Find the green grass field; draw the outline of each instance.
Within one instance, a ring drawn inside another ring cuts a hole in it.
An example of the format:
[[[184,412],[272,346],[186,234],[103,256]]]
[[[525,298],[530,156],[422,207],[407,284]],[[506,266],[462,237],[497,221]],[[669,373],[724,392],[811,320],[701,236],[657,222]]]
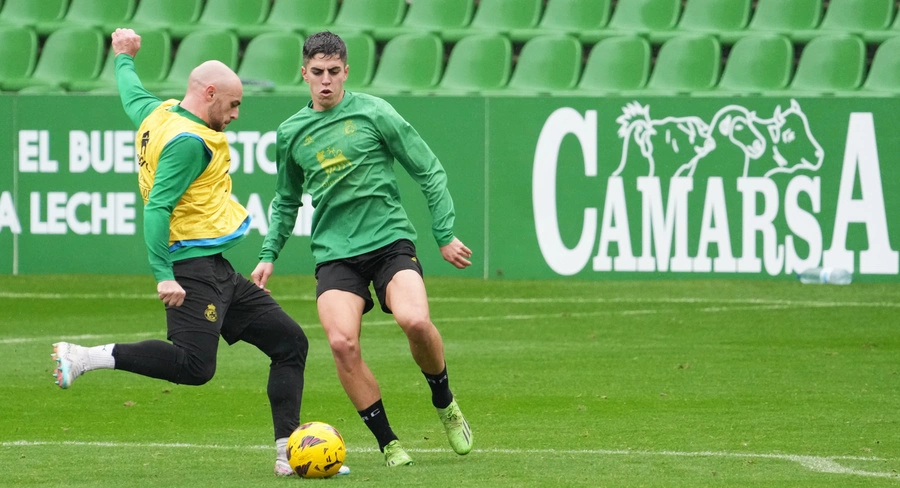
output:
[[[316,318],[311,277],[276,277],[269,286],[287,311],[304,325],[311,342],[301,420],[321,420],[336,426],[346,438],[351,476],[323,480],[276,479],[271,472],[274,453],[266,394],[267,358],[249,345],[221,346],[217,375],[202,387],[179,386],[118,371],[91,371],[64,392],[53,384],[52,342],[63,338],[86,345],[165,338],[164,314],[150,277],[76,276],[0,277],[0,486],[120,486],[289,487],[298,483],[333,486],[596,487],[900,487],[900,285],[859,284],[842,287],[754,281],[585,282],[581,281],[519,282],[432,278],[427,281],[434,319],[444,336],[451,384],[475,434],[475,451],[464,457],[451,453],[432,407],[426,383],[411,358],[401,331],[379,310],[364,318],[363,352],[380,382],[391,423],[417,462],[414,467],[387,470],[371,436],[340,387],[328,347]]]

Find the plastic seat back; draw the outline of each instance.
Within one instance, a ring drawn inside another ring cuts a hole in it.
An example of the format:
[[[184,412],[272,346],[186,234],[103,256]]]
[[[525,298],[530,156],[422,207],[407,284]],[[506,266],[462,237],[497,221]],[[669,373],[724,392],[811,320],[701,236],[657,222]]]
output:
[[[401,24],[396,27],[387,27],[375,29],[373,33],[377,39],[389,39],[405,33],[430,32],[440,36],[447,30],[455,30],[466,29],[471,22],[474,10],[474,0],[428,0],[411,3]]]
[[[452,28],[464,28],[471,22],[475,7],[473,0],[431,0],[427,1],[416,1],[411,3],[401,26],[410,29],[438,32],[443,29]]]
[[[203,0],[140,0],[131,21],[131,26],[137,30],[143,27],[162,28],[168,29],[173,38],[180,39],[195,27],[203,8],[204,4]]]
[[[717,84],[721,69],[721,45],[715,37],[708,35],[691,35],[685,34],[666,41],[661,47],[647,86],[650,90],[666,92],[698,92],[712,90]]]
[[[338,0],[274,0],[270,11],[264,22],[260,24],[238,26],[237,31],[241,37],[248,38],[267,32],[278,31],[291,31],[303,34],[310,34],[328,28],[333,22],[338,10]]]
[[[376,45],[374,40],[370,35],[359,32],[351,32],[347,33],[338,33],[347,46],[348,55],[348,59],[347,63],[350,68],[348,78],[345,83],[345,88],[350,89],[355,89],[365,87],[369,85],[375,72],[376,60]]]
[[[160,29],[145,29],[140,32],[141,40],[141,47],[135,58],[135,69],[142,83],[153,83],[161,81],[167,76],[171,63],[172,55],[171,38],[167,31]],[[97,79],[74,82],[70,86],[70,90],[83,91],[92,91],[96,90],[117,91],[115,72],[115,53],[111,48],[107,54],[105,63]]]
[[[628,1],[618,1],[610,19],[609,28],[614,30],[634,32],[646,32],[667,31],[675,28],[678,22],[681,11],[682,0],[626,0]]]
[[[164,81],[168,84],[186,87],[188,78],[191,71],[200,64],[209,60],[218,60],[235,70],[237,66],[238,52],[238,39],[236,35],[228,31],[222,30],[207,30],[193,32],[184,37],[180,43],[172,61],[171,68]]]
[[[862,89],[866,91],[873,91],[891,93],[900,93],[900,37],[895,37],[880,44],[876,51],[872,61],[868,75],[863,85]]]
[[[521,50],[509,83],[507,89],[514,91],[543,92],[550,92],[573,89],[578,82],[581,70],[582,56],[582,43],[577,39],[568,35],[555,35],[550,34],[536,37],[526,42]]]
[[[0,87],[7,80],[24,79],[31,75],[36,65],[38,52],[38,37],[34,30],[28,27],[11,25],[0,25]]]
[[[400,35],[388,41],[382,52],[371,86],[378,89],[390,91],[403,91],[422,90],[432,88],[439,83],[443,68],[443,45],[439,37],[430,33],[412,33]]]
[[[197,21],[197,28],[223,28],[237,31],[242,27],[260,25],[268,18],[271,1],[267,0],[206,0],[206,5]]]
[[[36,66],[31,78],[35,85],[52,85],[67,86],[73,82],[89,80],[96,78],[101,70],[105,48],[105,38],[98,29],[79,27],[65,27],[53,32],[47,37]]]
[[[448,59],[446,69],[439,85],[442,90],[453,91],[477,91],[502,89],[509,81],[512,63],[512,44],[506,36],[495,34],[472,34],[455,43]]]
[[[585,65],[584,71],[578,85],[579,91],[592,92],[615,92],[641,89],[645,86],[649,77],[651,57],[651,47],[649,42],[646,38],[639,36],[618,36],[604,39],[595,44],[591,50]]]
[[[406,0],[342,0],[334,21],[335,29],[352,28],[360,29],[370,32],[378,28],[393,27],[399,26],[405,16],[407,5]]]
[[[748,26],[752,30],[776,31],[788,35],[793,31],[816,29],[821,21],[822,15],[822,0],[758,0],[754,14]]]
[[[40,23],[61,21],[64,17],[69,5],[69,0],[5,0],[0,11],[0,24],[11,24],[35,27]]]
[[[787,87],[790,82],[794,64],[794,50],[792,42],[785,36],[774,33],[770,34],[760,33],[741,38],[733,46],[728,57],[718,88],[720,90],[747,93],[758,93],[781,90]]]
[[[869,31],[875,31],[888,29],[894,17],[895,7],[893,0],[830,0],[819,29],[825,31],[840,31],[850,33],[861,33]]]
[[[823,35],[814,38],[804,47],[797,65],[796,73],[790,87],[791,91],[829,93],[857,90],[862,82],[866,59],[865,45],[859,37],[852,35]]]
[[[543,14],[537,26],[529,29],[515,29],[510,32],[511,39],[519,41],[525,41],[538,35],[554,33],[581,36],[599,32],[606,28],[609,21],[611,0],[548,0]]]
[[[247,44],[237,73],[245,84],[269,84],[273,86],[284,86],[297,85],[301,80],[302,52],[304,37],[292,32],[269,32],[255,37]]]
[[[71,0],[71,3],[64,17],[59,20],[39,23],[37,27],[39,33],[48,33],[64,26],[71,25],[100,28],[105,31],[117,27],[124,27],[134,14],[138,0]]]
[[[752,6],[752,0],[691,0],[686,3],[681,19],[678,24],[678,30],[723,33],[739,33],[745,29],[749,22]]]

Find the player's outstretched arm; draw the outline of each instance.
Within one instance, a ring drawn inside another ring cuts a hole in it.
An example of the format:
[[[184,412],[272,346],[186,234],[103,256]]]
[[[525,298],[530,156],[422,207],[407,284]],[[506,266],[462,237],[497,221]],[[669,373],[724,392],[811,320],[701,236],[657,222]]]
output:
[[[452,241],[444,246],[440,247],[441,254],[445,260],[459,269],[463,269],[471,265],[470,257],[471,259],[472,251],[462,243],[459,239],[454,237]]]

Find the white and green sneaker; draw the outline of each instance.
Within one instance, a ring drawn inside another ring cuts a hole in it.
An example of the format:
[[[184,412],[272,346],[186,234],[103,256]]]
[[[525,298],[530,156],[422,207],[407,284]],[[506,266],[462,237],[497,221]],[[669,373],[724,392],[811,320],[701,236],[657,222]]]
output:
[[[470,452],[473,446],[473,437],[468,423],[462,413],[455,399],[445,408],[441,409],[437,409],[438,414],[446,432],[450,444],[452,448],[457,454],[464,455]]]
[[[64,342],[59,342],[54,345],[54,351],[51,357],[57,362],[57,366],[53,373],[56,380],[55,382],[60,388],[65,389],[69,388],[76,378],[86,371],[87,355],[86,348],[81,346]]]
[[[393,440],[384,447],[385,466],[390,467],[405,466],[414,464],[412,459],[400,444],[398,440]]]

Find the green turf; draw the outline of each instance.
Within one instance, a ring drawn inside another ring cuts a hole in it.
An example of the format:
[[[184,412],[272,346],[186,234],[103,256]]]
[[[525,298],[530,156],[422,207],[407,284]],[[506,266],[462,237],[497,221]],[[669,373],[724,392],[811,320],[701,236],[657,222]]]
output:
[[[381,311],[365,317],[362,341],[365,358],[379,379],[391,424],[418,463],[412,468],[387,470],[375,444],[339,385],[327,344],[315,317],[312,277],[276,277],[269,286],[288,312],[304,325],[311,342],[302,420],[322,420],[339,428],[347,442],[351,476],[321,481],[277,479],[272,475],[271,423],[265,392],[267,359],[249,345],[221,346],[216,378],[202,387],[179,386],[118,371],[91,371],[65,392],[53,385],[50,343],[66,337],[87,345],[165,337],[164,315],[150,278],[98,276],[0,277],[0,486],[162,486],[285,487],[300,483],[377,486],[768,487],[900,487],[900,318],[900,285],[862,284],[841,287],[753,281],[586,282],[582,281],[516,282],[429,278],[432,315],[445,340],[451,384],[475,434],[476,450],[462,458],[450,452],[422,377],[411,358],[402,334]]]

